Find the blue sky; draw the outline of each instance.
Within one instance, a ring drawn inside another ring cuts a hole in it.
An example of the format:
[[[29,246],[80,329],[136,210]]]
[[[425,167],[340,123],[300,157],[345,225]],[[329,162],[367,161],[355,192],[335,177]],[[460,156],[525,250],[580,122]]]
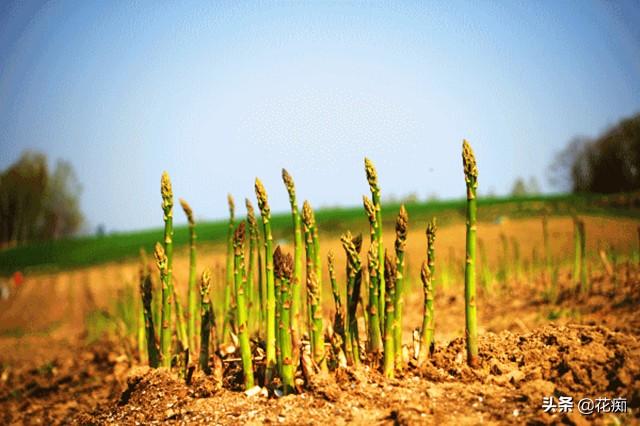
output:
[[[640,111],[640,4],[636,2],[543,1],[517,2],[287,2],[59,1],[39,2],[27,0],[0,4],[0,169],[8,166],[26,149],[42,150],[52,159],[70,160],[84,188],[81,203],[91,228],[104,223],[108,230],[128,230],[161,225],[159,183],[162,170],[169,170],[176,194],[189,200],[199,219],[225,217],[227,191],[240,200],[253,194],[253,178],[261,176],[269,192],[273,211],[287,210],[286,192],[279,176],[285,166],[296,180],[300,200],[308,198],[314,206],[358,204],[367,189],[362,158],[368,155],[378,166],[383,194],[401,196],[415,191],[422,199],[434,193],[444,198],[465,196],[460,154],[462,138],[467,138],[475,149],[480,169],[480,193],[507,193],[517,176],[535,176],[545,191],[551,191],[544,174],[555,153],[577,134],[594,136],[622,118]]]

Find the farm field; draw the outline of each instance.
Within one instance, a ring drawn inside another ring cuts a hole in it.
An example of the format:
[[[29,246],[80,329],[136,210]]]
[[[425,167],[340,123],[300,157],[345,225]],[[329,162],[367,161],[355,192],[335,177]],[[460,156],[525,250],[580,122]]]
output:
[[[220,2],[9,0],[0,2],[0,425],[589,425],[640,425],[640,4],[639,0],[540,2]]]
[[[635,421],[640,400],[640,317],[636,314],[640,296],[640,269],[638,265],[637,219],[594,215],[581,215],[586,231],[589,292],[581,295],[572,279],[574,236],[573,220],[568,216],[549,216],[550,253],[557,276],[558,293],[555,302],[550,301],[543,257],[542,216],[506,217],[478,223],[478,238],[484,248],[478,268],[479,368],[467,367],[465,350],[464,281],[465,226],[455,215],[439,227],[436,240],[435,343],[431,358],[420,366],[413,358],[413,330],[422,327],[423,295],[419,267],[426,254],[425,219],[412,221],[411,209],[406,251],[407,280],[402,333],[405,361],[404,371],[391,380],[367,364],[357,368],[340,368],[303,384],[300,395],[244,395],[240,359],[233,353],[223,359],[223,382],[196,371],[189,386],[174,372],[150,369],[139,362],[135,336],[119,318],[126,318],[126,297],[137,297],[138,261],[126,260],[59,271],[29,273],[15,295],[0,303],[0,360],[1,364],[0,403],[4,423],[88,423],[125,424],[159,422],[235,424],[315,424],[319,423],[392,424],[453,424],[551,422],[584,423],[586,418],[600,424]],[[583,416],[574,409],[571,413],[543,413],[543,396],[583,398],[627,398],[628,413]],[[225,250],[222,244],[205,244],[199,250],[198,264],[210,265],[214,273],[212,297],[219,299],[223,293]],[[320,226],[321,253],[334,252],[338,282],[345,282],[345,254],[333,229],[329,232]],[[187,247],[175,251],[174,267],[179,299],[186,301],[189,261]],[[329,284],[325,282],[323,305],[326,326],[335,312]],[[389,247],[395,238],[392,226],[384,228],[383,239]],[[607,272],[598,250],[604,249],[611,269]],[[275,240],[288,252],[294,252],[290,241]]]

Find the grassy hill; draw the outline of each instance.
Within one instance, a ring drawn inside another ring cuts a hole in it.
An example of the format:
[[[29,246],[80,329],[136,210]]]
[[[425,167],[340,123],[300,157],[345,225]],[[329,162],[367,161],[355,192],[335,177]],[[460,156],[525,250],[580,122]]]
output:
[[[150,252],[154,244],[162,239],[161,216],[159,211],[158,228],[141,231],[111,234],[103,237],[86,237],[34,243],[0,251],[0,275],[8,275],[18,270],[24,271],[65,269],[137,257],[141,246]],[[620,194],[611,196],[587,195],[554,195],[519,198],[479,198],[479,221],[493,221],[502,216],[517,217],[540,215],[546,211],[552,215],[568,215],[572,213],[640,217],[639,194]],[[464,219],[465,200],[440,201],[406,203],[412,225],[416,227],[423,227],[432,216],[437,216],[440,226]],[[368,223],[362,207],[320,209],[315,213],[319,227],[324,234],[338,234],[348,229],[354,232],[367,232]],[[196,227],[200,243],[224,243],[227,231],[227,221],[200,222]],[[288,213],[273,214],[272,223],[274,238],[289,239],[291,219]],[[384,226],[392,226],[400,203],[388,203],[383,206]],[[188,230],[186,226],[180,226],[175,228],[174,241],[177,247],[188,243]]]

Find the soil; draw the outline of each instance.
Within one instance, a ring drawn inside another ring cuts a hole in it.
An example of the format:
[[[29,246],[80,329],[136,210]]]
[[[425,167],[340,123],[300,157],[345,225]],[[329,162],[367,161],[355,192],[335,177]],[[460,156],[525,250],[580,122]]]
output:
[[[550,303],[543,290],[547,284],[541,271],[528,268],[506,280],[493,280],[492,285],[480,290],[478,300],[480,320],[480,367],[471,370],[466,363],[462,279],[453,273],[448,283],[441,282],[436,297],[436,343],[430,360],[420,366],[411,356],[412,329],[421,324],[422,298],[417,280],[413,280],[405,305],[404,340],[408,347],[404,375],[388,380],[373,368],[338,369],[327,376],[317,375],[305,382],[300,376],[301,394],[278,397],[271,388],[249,396],[239,390],[238,363],[233,353],[224,360],[224,382],[196,371],[189,384],[172,372],[138,365],[134,348],[112,335],[87,344],[87,313],[105,308],[119,287],[113,283],[125,283],[135,272],[135,264],[109,264],[77,271],[26,277],[24,285],[7,301],[0,302],[0,423],[7,424],[326,424],[558,424],[640,424],[640,315],[636,312],[640,302],[640,266],[629,261],[617,262],[612,277],[593,259],[591,267],[589,295],[579,295],[570,279],[570,266],[560,262],[558,303]],[[626,398],[627,413],[581,415],[576,408],[580,398]],[[543,397],[573,397],[574,407],[571,413],[543,412]],[[510,222],[509,235],[526,235],[526,229],[539,224],[527,220]],[[447,240],[457,241],[457,227],[442,229],[439,252],[446,253]],[[618,248],[630,243],[623,239],[628,222],[611,227]],[[570,222],[562,219],[550,222],[557,235],[570,235]],[[497,241],[506,228],[497,226],[483,235],[487,242]],[[409,248],[417,270],[421,247]],[[444,255],[437,268],[443,272],[448,260]],[[592,219],[592,235],[597,234],[598,219]],[[563,238],[555,240],[554,248],[569,243]],[[522,247],[536,247],[523,237]],[[499,266],[499,254],[489,260]]]

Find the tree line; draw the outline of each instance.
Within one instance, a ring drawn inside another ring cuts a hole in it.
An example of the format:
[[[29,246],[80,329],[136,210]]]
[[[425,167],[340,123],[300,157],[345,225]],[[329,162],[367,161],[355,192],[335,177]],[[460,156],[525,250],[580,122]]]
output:
[[[603,194],[640,191],[640,113],[631,117],[624,119],[595,138],[579,137],[572,139],[564,149],[558,153],[550,168],[551,183],[564,190],[570,190],[576,193],[599,193]]]
[[[79,230],[84,221],[79,204],[81,188],[71,164],[63,160],[58,160],[53,170],[49,170],[46,156],[39,152],[25,151],[18,160],[0,173],[0,247],[8,247],[18,245],[28,241],[49,240],[72,235]]]

